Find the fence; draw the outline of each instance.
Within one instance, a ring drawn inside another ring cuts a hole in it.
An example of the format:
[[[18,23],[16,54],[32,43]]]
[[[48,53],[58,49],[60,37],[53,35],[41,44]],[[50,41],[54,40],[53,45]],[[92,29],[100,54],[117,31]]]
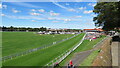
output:
[[[40,47],[28,50],[24,52],[19,53],[7,56],[5,56],[1,58],[0,57],[0,61],[4,61],[10,59],[12,59],[19,56],[27,55],[29,53],[42,49],[47,48],[55,44],[60,43],[62,42],[70,39],[77,36],[78,34],[75,35],[66,39],[61,40],[56,42],[51,43],[51,44]]]
[[[86,35],[87,34],[85,34],[81,41],[75,46],[72,48],[68,50],[53,60],[51,61],[47,64],[44,66],[54,66],[55,63],[59,63],[63,60],[70,54],[80,46],[80,45],[83,41]]]
[[[106,37],[103,39],[95,45],[94,44],[93,48],[99,45],[105,40],[109,37]]]

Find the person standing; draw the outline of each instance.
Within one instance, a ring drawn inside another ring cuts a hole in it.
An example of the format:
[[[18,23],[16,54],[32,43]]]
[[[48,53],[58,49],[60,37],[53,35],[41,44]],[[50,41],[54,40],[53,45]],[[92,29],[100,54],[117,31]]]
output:
[[[67,68],[71,68],[69,64],[68,64]]]
[[[73,65],[72,61],[71,59],[69,63],[71,67],[72,64]]]

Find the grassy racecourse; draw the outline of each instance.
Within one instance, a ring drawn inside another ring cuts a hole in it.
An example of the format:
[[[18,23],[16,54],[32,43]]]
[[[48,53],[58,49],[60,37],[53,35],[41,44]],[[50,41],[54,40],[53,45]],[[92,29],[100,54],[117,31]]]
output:
[[[2,58],[2,32],[0,32],[0,58]],[[0,68],[2,67],[2,61],[0,61]]]
[[[4,63],[3,61],[3,66],[42,66],[48,63],[49,62],[63,53],[67,50],[74,46],[78,43],[79,43],[83,36],[84,36],[83,32],[82,34],[80,34],[77,36],[73,38],[68,40],[54,45],[48,48],[47,48],[40,50],[37,51],[29,54],[28,55],[20,56],[14,59],[5,61]],[[52,41],[52,38],[51,39]]]
[[[61,35],[43,35],[35,34],[32,32],[2,32],[2,43],[3,49],[2,47],[3,55],[4,56],[5,56],[21,52],[31,49],[39,47],[46,45],[51,44],[56,41],[60,41],[60,40],[68,38],[74,35],[70,34],[64,35],[65,34]]]
[[[63,66],[67,63],[65,62],[69,62],[74,55],[76,53],[88,50],[92,49],[94,45],[101,41],[104,37],[105,39],[105,36],[100,36],[102,37],[92,41],[86,40],[84,40],[82,44],[73,52],[64,60],[59,64],[62,66]]]

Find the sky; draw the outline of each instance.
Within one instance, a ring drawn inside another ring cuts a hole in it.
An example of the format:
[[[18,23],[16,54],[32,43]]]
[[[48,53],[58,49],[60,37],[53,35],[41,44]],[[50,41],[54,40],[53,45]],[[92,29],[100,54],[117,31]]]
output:
[[[0,9],[2,9],[2,14],[1,12],[2,20],[2,26],[7,26],[7,27],[11,26],[20,27],[30,27],[37,28],[41,27],[54,28],[59,28],[76,29],[82,29],[95,28],[94,22],[93,21],[93,17],[97,16],[93,13],[93,9],[96,4],[96,2],[2,2],[4,3],[0,4]]]

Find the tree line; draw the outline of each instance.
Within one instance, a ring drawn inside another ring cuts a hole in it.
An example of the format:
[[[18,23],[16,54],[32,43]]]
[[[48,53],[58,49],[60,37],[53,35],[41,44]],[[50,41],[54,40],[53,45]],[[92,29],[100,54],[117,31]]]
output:
[[[14,27],[12,26],[8,27],[2,26],[4,27],[0,27],[1,31],[46,31],[48,29],[44,27],[36,28],[24,27]]]
[[[23,27],[12,27],[14,26],[7,27],[3,26],[2,28],[0,25],[0,31],[24,31],[28,32],[29,30],[29,32],[33,31],[33,32],[46,31],[52,31],[65,32],[76,32],[83,31],[80,29],[59,29],[57,30],[53,29],[53,30],[50,28],[43,27],[37,28]]]

